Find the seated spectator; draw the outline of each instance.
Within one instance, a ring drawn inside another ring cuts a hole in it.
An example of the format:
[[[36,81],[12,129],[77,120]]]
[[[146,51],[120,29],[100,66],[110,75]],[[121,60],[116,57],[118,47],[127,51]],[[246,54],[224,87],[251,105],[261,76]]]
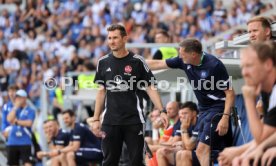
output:
[[[59,150],[63,148],[69,144],[70,138],[70,133],[64,130],[60,129],[59,128],[58,122],[55,120],[45,120],[43,126],[44,131],[47,141],[48,147],[50,151],[55,150]],[[38,151],[40,152],[37,152],[37,157],[41,159],[44,157],[51,157],[50,161],[51,165],[56,165],[67,166],[67,162],[65,159],[64,153],[59,156],[51,156],[49,152],[42,151]]]
[[[165,146],[171,146],[176,142],[181,140],[181,136],[176,132],[180,130],[180,122],[178,114],[179,108],[179,103],[175,101],[171,101],[173,102],[168,102],[166,106],[167,115],[170,120],[169,124],[168,125],[164,125],[161,121],[161,120],[159,117],[154,123],[154,127],[163,130],[160,130],[160,138],[158,142],[158,144],[149,144],[149,148],[153,153],[155,159],[156,155],[155,152],[159,149],[164,147]]]
[[[31,157],[32,159],[31,145],[32,147],[32,138],[31,129],[33,122],[35,118],[35,111],[30,108],[27,104],[27,93],[23,90],[21,89],[16,92],[16,96],[14,104],[12,109],[9,113],[7,117],[8,122],[12,125],[12,127],[9,133],[7,144],[8,154],[8,165],[19,165],[20,161],[21,159],[24,165],[25,166],[31,166],[32,164]]]
[[[182,105],[179,111],[179,116],[181,123],[181,130],[177,132],[178,136],[181,132],[181,136],[182,140],[175,143],[170,147],[165,147],[158,150],[157,151],[157,158],[158,164],[159,166],[187,164],[192,165],[191,160],[192,162],[192,153],[196,146],[197,140],[197,133],[193,131],[194,128],[197,121],[197,106],[195,103],[191,102],[188,101]],[[195,151],[194,154],[195,156]],[[190,155],[185,155],[188,154]]]
[[[71,137],[69,145],[61,149],[51,151],[50,154],[52,156],[56,156],[61,154],[65,154],[66,158],[67,163],[68,161],[68,166],[74,166],[79,165],[86,164],[90,162],[97,162],[101,161],[103,157],[101,149],[101,143],[100,138],[96,137],[88,128],[88,127],[81,123],[75,123],[75,115],[73,111],[71,110],[67,110],[62,113],[63,115],[63,119],[66,126],[71,129]]]

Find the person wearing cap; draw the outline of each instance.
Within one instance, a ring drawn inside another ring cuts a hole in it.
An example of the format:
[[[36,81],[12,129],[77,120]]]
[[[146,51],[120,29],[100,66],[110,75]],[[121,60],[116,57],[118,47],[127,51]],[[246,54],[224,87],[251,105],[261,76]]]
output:
[[[24,164],[24,166],[31,166],[32,164],[31,158],[32,156],[31,150],[32,142],[32,138],[31,129],[33,122],[35,118],[35,111],[28,106],[27,103],[27,98],[28,96],[25,90],[21,89],[17,91],[16,90],[16,95],[14,105],[12,109],[9,113],[7,117],[8,122],[10,123],[12,128],[11,129],[8,136],[7,146],[8,160],[8,165],[19,165],[21,159]]]

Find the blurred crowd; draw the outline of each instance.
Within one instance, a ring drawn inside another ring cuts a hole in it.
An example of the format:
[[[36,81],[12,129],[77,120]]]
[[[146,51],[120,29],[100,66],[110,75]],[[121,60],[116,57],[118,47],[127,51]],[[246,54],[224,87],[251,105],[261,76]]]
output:
[[[28,0],[24,1],[12,0],[1,0],[0,3],[7,5],[15,5],[15,10],[2,9],[0,18],[0,92],[2,97],[0,100],[0,107],[7,99],[7,89],[8,85],[15,84],[21,89],[25,89],[36,107],[40,107],[39,99],[40,95],[40,83],[49,78],[59,78],[65,75],[66,72],[73,71],[82,72],[85,63],[92,63],[96,68],[96,63],[98,59],[109,51],[105,44],[105,40],[107,33],[106,29],[108,25],[120,22],[124,24],[130,36],[129,43],[153,43],[155,34],[158,30],[162,29],[170,33],[173,42],[178,42],[184,38],[193,37],[200,39],[204,44],[208,39],[221,33],[235,26],[246,23],[249,18],[262,13],[273,8],[273,3],[264,3],[259,0],[233,0],[230,6],[225,6],[221,0],[186,0],[182,1],[164,0],[35,0]],[[152,58],[151,51],[147,50],[139,52],[147,58]],[[225,36],[226,40],[233,36]]]

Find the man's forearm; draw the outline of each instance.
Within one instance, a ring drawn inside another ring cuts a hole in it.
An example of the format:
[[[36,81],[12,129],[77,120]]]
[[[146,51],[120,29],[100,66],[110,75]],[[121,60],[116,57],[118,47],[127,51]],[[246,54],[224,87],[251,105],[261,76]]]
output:
[[[100,89],[102,90],[99,90],[96,96],[95,110],[93,118],[95,119],[93,120],[99,120],[101,112],[102,112],[104,103],[105,101],[105,96],[106,94],[104,89]]]
[[[154,70],[167,69],[169,68],[167,65],[165,60],[146,60],[146,62],[151,70]]]
[[[25,127],[31,127],[33,122],[31,121],[33,120],[17,120],[16,118],[16,121],[17,125]]]
[[[261,143],[259,146],[264,150],[270,147],[275,146],[276,146],[276,140],[275,142],[276,138],[276,133],[273,134]]]
[[[260,143],[263,130],[263,124],[260,119],[257,112],[256,107],[255,101],[254,101],[250,99],[245,99],[245,103],[247,114],[250,130],[254,138],[257,143]]]
[[[231,111],[231,107],[233,107],[235,99],[235,95],[234,90],[229,90],[225,91],[226,98],[225,103],[224,115],[225,114],[227,115],[225,116],[230,115]]]
[[[8,114],[7,119],[9,123],[14,123],[14,121],[16,118],[16,112],[18,108],[17,107],[13,107],[10,113]]]
[[[149,85],[146,89],[147,93],[149,96],[154,105],[157,109],[161,111],[162,109],[163,111],[163,107],[161,99],[156,88],[156,87],[153,86],[155,85],[151,85],[150,87]]]

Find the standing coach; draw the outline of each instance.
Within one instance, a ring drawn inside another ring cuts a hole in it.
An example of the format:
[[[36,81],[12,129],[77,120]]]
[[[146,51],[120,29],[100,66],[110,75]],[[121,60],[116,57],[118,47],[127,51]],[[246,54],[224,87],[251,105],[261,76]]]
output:
[[[142,99],[140,95],[141,87],[145,88],[147,93],[154,104],[160,111],[163,109],[160,97],[157,91],[154,87],[155,82],[154,76],[141,56],[127,50],[125,46],[128,38],[125,28],[121,25],[117,24],[113,24],[107,29],[108,33],[108,37],[107,42],[112,52],[109,54],[99,59],[95,78],[94,82],[100,85],[100,87],[96,97],[95,111],[92,122],[92,130],[97,133],[100,131],[100,126],[103,133],[102,148],[104,157],[103,166],[118,165],[123,142],[126,143],[130,159],[130,164],[133,166],[144,166],[144,127],[145,119],[143,114]],[[166,118],[166,114],[162,113],[164,123],[168,123]],[[103,117],[102,127],[100,123],[100,115],[103,110],[102,119]]]

